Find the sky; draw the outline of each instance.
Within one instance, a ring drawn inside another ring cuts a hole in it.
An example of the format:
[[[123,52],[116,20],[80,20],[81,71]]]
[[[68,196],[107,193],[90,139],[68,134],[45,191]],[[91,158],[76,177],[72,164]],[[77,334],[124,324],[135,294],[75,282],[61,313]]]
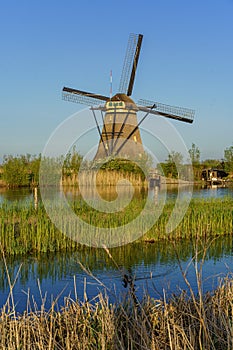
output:
[[[113,73],[113,93],[117,92],[127,44],[129,33],[142,33],[144,36],[132,98],[136,100],[143,98],[171,105],[195,109],[195,119],[193,124],[171,121],[189,149],[194,142],[200,150],[202,159],[224,157],[224,149],[231,146],[233,141],[233,0],[150,0],[140,1],[132,0],[104,1],[53,0],[47,1],[9,0],[0,2],[0,157],[0,162],[4,155],[37,154],[42,152],[47,141],[58,125],[71,115],[84,109],[83,105],[63,101],[60,94],[63,86],[109,95],[109,79],[110,69]],[[149,117],[145,122],[145,128],[156,128],[157,117]],[[80,117],[80,124],[85,129],[85,118]]]

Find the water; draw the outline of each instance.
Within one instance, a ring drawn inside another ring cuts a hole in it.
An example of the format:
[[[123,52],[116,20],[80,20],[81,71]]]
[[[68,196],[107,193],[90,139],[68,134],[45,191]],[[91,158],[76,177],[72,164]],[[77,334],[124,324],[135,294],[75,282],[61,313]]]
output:
[[[228,196],[233,196],[233,187],[224,187],[214,186],[210,187],[202,186],[196,186],[193,190],[192,198],[201,198],[205,199],[212,198],[222,198]],[[33,191],[27,188],[19,189],[8,189],[0,187],[0,204],[4,201],[12,202],[17,201],[22,204],[29,202],[33,202]],[[167,188],[163,187],[158,191],[158,196],[162,196],[165,190],[167,193],[167,198],[176,198],[178,190],[177,185],[168,185]],[[99,191],[102,197],[107,200],[113,199],[117,196],[115,188],[109,188],[107,192],[106,190]],[[66,188],[65,191],[67,198],[75,198],[79,196],[79,191],[75,188]],[[187,186],[181,186],[179,190],[184,196],[191,188]],[[141,189],[136,190],[136,195],[141,196]],[[154,197],[154,189],[151,189],[149,195]],[[90,191],[90,197],[92,194]]]
[[[152,297],[159,298],[165,289],[168,295],[174,292],[179,293],[181,289],[189,290],[183,278],[181,268],[187,271],[187,277],[194,291],[197,292],[197,287],[195,269],[195,261],[191,261],[195,254],[195,248],[191,242],[177,242],[175,248],[172,243],[162,242],[154,244],[132,244],[110,250],[114,260],[110,258],[106,251],[102,249],[86,248],[71,254],[57,254],[12,258],[7,258],[7,265],[12,284],[19,270],[18,277],[15,282],[13,293],[17,311],[23,312],[29,304],[34,308],[36,303],[38,307],[43,303],[42,299],[46,299],[45,305],[47,309],[51,306],[51,301],[58,297],[58,305],[63,305],[65,297],[70,296],[75,299],[75,287],[79,298],[83,299],[85,291],[89,299],[95,298],[99,291],[107,290],[111,301],[118,300],[126,294],[129,286],[124,287],[123,276],[126,275],[135,279],[136,293],[141,300],[146,289]],[[232,236],[218,238],[211,243],[207,252],[203,268],[203,291],[211,291],[217,286],[219,278],[223,278],[228,273],[233,271]],[[0,201],[25,203],[33,201],[33,193],[29,190],[2,190],[0,194]],[[193,193],[193,197],[210,198],[220,198],[233,195],[233,190],[229,188],[214,188],[208,189],[196,188]],[[9,294],[9,285],[4,264],[1,259],[0,266],[0,308],[6,301]],[[167,197],[175,198],[178,188],[169,188]],[[68,197],[74,197],[78,194],[73,189],[66,192]],[[84,268],[90,269],[93,276],[89,274],[79,265],[80,261]],[[184,196],[187,189],[183,188]],[[177,259],[179,255],[180,265]],[[105,196],[111,197],[110,193]]]

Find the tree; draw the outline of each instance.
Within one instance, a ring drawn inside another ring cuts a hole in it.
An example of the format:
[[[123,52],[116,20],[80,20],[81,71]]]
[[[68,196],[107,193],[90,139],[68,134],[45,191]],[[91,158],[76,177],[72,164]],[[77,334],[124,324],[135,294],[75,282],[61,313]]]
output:
[[[168,156],[168,162],[173,162],[177,165],[179,165],[183,163],[183,155],[181,153],[173,151],[171,151],[171,152]]]
[[[8,186],[12,187],[17,186],[25,186],[29,185],[29,176],[27,167],[27,163],[28,161],[25,156],[13,157],[15,156],[10,155],[8,156],[4,156],[3,165],[3,178],[8,185]]]
[[[29,167],[31,176],[31,185],[34,186],[38,186],[39,184],[39,172],[41,161],[41,155],[40,153],[38,157],[34,156],[30,161]]]
[[[202,167],[205,168],[209,168],[222,169],[222,162],[218,159],[205,159],[202,163]]]
[[[72,153],[71,151],[67,154],[63,164],[63,175],[68,176],[70,176],[75,173],[77,174],[81,165],[83,159],[83,155],[82,157],[79,152],[76,151],[76,147],[74,146],[72,150]]]
[[[78,173],[79,169],[83,159],[83,155],[82,157],[79,152],[77,152],[75,147],[74,145],[73,150],[71,157],[71,161],[70,166],[71,164],[71,168],[74,172]]]
[[[231,172],[233,172],[233,146],[231,146],[229,147],[224,150],[225,166],[226,171]]]
[[[40,161],[40,157],[32,156],[28,153],[27,155],[13,156],[12,155],[4,156],[3,165],[2,167],[3,173],[2,177],[9,187],[15,187],[37,185],[38,183],[39,171]]]
[[[202,167],[200,163],[200,151],[198,147],[193,143],[192,142],[192,146],[190,150],[189,148],[189,154],[191,159],[193,170],[193,175],[195,180],[200,180],[201,178],[202,171]]]
[[[198,147],[193,143],[192,142],[192,146],[190,150],[189,148],[189,154],[193,165],[199,165],[200,163],[200,151]]]
[[[175,178],[179,178],[181,174],[183,160],[183,156],[181,153],[173,151],[171,151],[171,152],[168,156],[167,161],[166,159],[165,163],[161,163],[158,165],[158,169],[159,167],[161,172],[161,169],[163,173],[166,177]]]

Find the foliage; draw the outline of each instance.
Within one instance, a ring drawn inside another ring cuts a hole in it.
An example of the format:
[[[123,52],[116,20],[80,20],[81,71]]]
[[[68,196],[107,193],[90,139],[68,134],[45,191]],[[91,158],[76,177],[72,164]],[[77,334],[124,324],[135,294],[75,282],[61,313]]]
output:
[[[63,175],[67,176],[71,176],[74,172],[75,173],[77,174],[81,165],[83,158],[79,152],[77,151],[75,145],[72,150],[73,151],[68,152],[64,160],[63,169]]]
[[[0,244],[6,255],[28,254],[35,253],[45,253],[63,251],[71,251],[77,247],[77,243],[61,233],[51,222],[41,202],[38,205],[36,210],[32,204],[20,205],[16,203],[13,205],[4,202],[0,207]],[[166,228],[167,223],[174,208],[174,200],[167,202],[158,220],[151,229],[144,235],[143,240],[149,240],[160,241],[166,239],[173,241],[183,239],[188,239],[214,237],[233,233],[233,224],[232,215],[233,199],[227,198],[219,200],[205,200],[193,199],[182,221],[176,229],[172,233],[167,233]],[[96,227],[96,234],[99,228],[103,227],[107,228],[116,227],[129,223],[137,217],[144,207],[146,198],[143,193],[141,197],[137,197],[133,198],[128,206],[116,213],[104,213],[93,208],[83,201],[81,197],[70,204],[76,215],[84,221]],[[73,232],[79,232],[79,237],[88,235],[83,226],[78,227],[74,226]],[[57,211],[58,220],[64,220],[58,211],[62,212],[63,208],[59,209],[56,205],[51,203]],[[138,230],[143,231],[144,223],[144,216],[138,222]],[[150,203],[150,207],[154,214],[156,209],[153,198]]]
[[[200,162],[200,151],[198,147],[193,143],[192,142],[192,146],[190,150],[189,148],[189,154],[193,165],[201,163]]]
[[[38,185],[39,183],[39,172],[41,159],[41,155],[40,155],[37,157],[35,156],[31,158],[30,163],[29,170],[30,168],[30,184],[34,185]]]
[[[214,159],[207,159],[201,162],[200,159],[200,151],[198,147],[192,142],[192,146],[189,150],[189,154],[192,162],[193,174],[194,180],[201,180],[202,176],[202,170],[205,169],[212,168],[226,171],[227,172],[233,172],[233,146],[226,148],[224,152],[224,160]],[[177,152],[172,151],[168,156],[166,161],[158,164],[158,168],[160,171],[160,173],[169,178],[180,178],[185,179],[189,178],[189,172],[188,165],[183,165],[183,159],[181,154]]]
[[[38,156],[27,154],[25,155],[13,156],[11,155],[5,156],[1,167],[0,178],[10,187],[35,186],[39,185],[39,172],[41,159],[41,155]],[[224,150],[224,160],[212,159],[207,159],[201,162],[200,159],[200,150],[193,142],[190,151],[189,149],[189,154],[192,161],[194,180],[200,180],[201,178],[202,169],[207,168],[213,168],[233,173],[233,145]],[[152,165],[152,161],[151,156],[145,153],[143,156],[134,160],[120,159],[113,159],[105,160],[104,164],[100,165],[100,169],[115,170],[124,173],[128,173],[139,174],[143,182]],[[166,177],[171,178],[189,180],[190,178],[190,169],[189,165],[183,163],[183,157],[181,153],[173,151],[168,156],[165,162],[159,163],[157,166],[160,173]],[[73,174],[77,174],[82,164],[82,170],[94,169],[98,169],[101,162],[93,161],[83,161],[82,155],[78,152],[75,147],[68,153],[66,157],[60,157],[58,161],[61,165],[63,178],[72,178]],[[53,163],[57,163],[57,159],[50,159],[48,165],[49,167],[54,166]]]
[[[25,155],[13,156],[12,155],[4,156],[2,168],[2,173],[1,178],[6,182],[9,187],[38,186],[39,182],[39,173],[41,162],[41,155],[37,156],[28,154]],[[74,146],[72,152],[69,152],[65,159],[62,156],[57,158],[51,158],[43,159],[43,176],[47,176],[52,174],[51,167],[55,170],[55,177],[57,176],[56,169],[61,167],[63,163],[63,175],[69,176],[73,173],[77,173],[79,169],[80,165],[82,161],[82,156],[76,151]],[[54,179],[50,176],[49,183],[52,184]]]
[[[111,158],[107,161],[102,164],[100,168],[101,169],[112,170],[116,170],[123,173],[129,173],[138,174],[140,175],[142,180],[144,180],[148,173],[152,165],[152,159],[150,155],[145,153],[144,155],[133,160],[124,159],[118,158]],[[94,167],[99,165],[97,164],[99,163],[94,163]]]
[[[121,171],[127,173],[125,172],[141,173],[141,170],[138,165],[134,162],[129,160],[121,159],[112,159],[102,165],[100,169],[115,170]]]
[[[193,171],[194,180],[199,180],[201,179],[202,171],[202,166],[200,163],[200,151],[198,147],[193,143],[192,144],[191,150],[190,148],[189,151],[190,158],[192,163]]]
[[[202,162],[202,167],[205,168],[210,168],[215,169],[224,170],[225,166],[225,163],[223,161],[216,159],[207,159]]]
[[[44,157],[41,159],[40,174],[40,185],[45,186],[53,186],[58,185],[60,184],[61,176],[62,164],[63,166],[64,159],[61,155],[60,157]]]
[[[229,147],[224,150],[225,166],[225,170],[229,172],[233,172],[233,145]]]
[[[3,173],[2,177],[8,185],[10,187],[20,187],[33,185],[37,185],[39,180],[39,176],[40,156],[38,157],[29,154],[25,155],[15,156],[10,155],[8,156],[4,156],[3,166],[2,167]]]
[[[159,163],[158,165],[159,171],[163,173],[165,177],[172,178],[176,178],[174,179],[180,178],[183,160],[183,156],[182,154],[178,152],[172,151],[168,156],[167,161],[166,159],[165,163]]]

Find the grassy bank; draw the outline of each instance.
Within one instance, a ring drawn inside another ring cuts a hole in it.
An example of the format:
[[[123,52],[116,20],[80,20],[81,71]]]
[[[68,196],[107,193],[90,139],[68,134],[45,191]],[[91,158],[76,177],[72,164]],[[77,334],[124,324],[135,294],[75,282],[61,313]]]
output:
[[[37,210],[31,205],[17,205],[17,201],[14,205],[5,203],[0,207],[0,240],[1,246],[6,255],[28,254],[33,253],[43,253],[67,250],[68,251],[76,248],[77,244],[68,238],[58,230],[56,228],[51,222],[42,205],[39,205]]]
[[[5,254],[9,255],[52,252],[65,251],[70,251],[78,248],[78,244],[67,237],[56,228],[51,222],[42,205],[39,205],[37,210],[31,205],[23,205],[3,203],[0,208],[0,242]],[[171,233],[166,233],[166,226],[174,206],[173,201],[167,203],[164,208],[163,212],[153,227],[141,239],[152,242],[167,239],[174,240],[215,237],[221,235],[228,235],[233,233],[233,199],[229,198],[224,199],[205,200],[193,199],[183,219],[177,228]],[[126,209],[117,213],[101,213],[91,208],[82,201],[78,200],[72,203],[73,208],[77,215],[85,221],[97,227],[116,227],[129,222],[139,215],[145,203],[145,199],[141,200],[133,199]]]
[[[31,349],[58,349],[81,349],[112,349],[145,349],[163,350],[168,349],[181,350],[185,349],[194,350],[215,350],[233,349],[233,282],[232,278],[226,278],[213,293],[202,294],[200,284],[198,293],[195,297],[190,288],[190,297],[183,292],[168,299],[165,293],[160,299],[156,300],[145,294],[143,301],[139,302],[135,296],[133,288],[129,289],[128,294],[123,302],[110,303],[107,297],[100,294],[93,300],[89,301],[84,297],[84,302],[67,298],[63,308],[58,311],[56,301],[52,302],[50,310],[46,311],[43,304],[39,311],[36,306],[28,304],[28,309],[23,315],[18,315],[6,304],[0,314],[0,349]],[[197,272],[197,280],[201,276]]]
[[[126,178],[133,186],[139,186],[144,187],[147,183],[145,176],[142,172],[136,171],[135,172],[125,169],[120,170],[108,169],[101,169],[97,171],[92,170],[90,171],[86,170],[82,170],[79,174],[75,173],[71,173],[69,176],[65,175],[62,177],[61,184],[64,186],[73,186],[77,187],[79,185],[87,187],[92,187],[95,182],[97,186],[115,186],[120,181],[125,181]]]
[[[152,239],[156,240],[163,239],[179,239],[202,238],[216,237],[220,235],[228,235],[233,233],[233,198],[226,198],[224,199],[211,199],[207,200],[199,199],[195,199],[191,200],[189,207],[183,219],[176,229],[168,235],[166,232],[166,225],[174,207],[174,202],[167,203],[162,215],[154,226],[144,237],[144,239]]]

